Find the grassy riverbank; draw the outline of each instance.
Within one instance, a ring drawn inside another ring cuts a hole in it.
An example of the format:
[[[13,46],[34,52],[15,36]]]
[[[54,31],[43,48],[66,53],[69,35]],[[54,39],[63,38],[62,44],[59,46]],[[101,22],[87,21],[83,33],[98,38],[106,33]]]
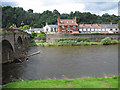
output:
[[[57,79],[41,80],[32,80],[22,81],[18,81],[13,83],[9,83],[5,85],[3,85],[3,88],[118,88],[118,77],[116,76],[112,76],[114,77],[109,77],[95,78],[97,77],[92,78],[88,78],[74,79]]]
[[[40,46],[38,45],[45,46],[75,46],[88,45],[111,45],[120,43],[120,40],[114,40],[116,39],[111,40],[109,37],[105,37],[107,38],[101,40],[101,42],[90,42],[88,39],[84,38],[80,38],[76,39],[72,38],[63,38],[56,41],[57,42],[50,43],[39,40],[34,40],[32,43],[31,41],[31,46]]]
[[[38,45],[43,46],[74,46],[87,45],[102,45],[102,43],[100,42],[86,42],[72,43],[59,43],[53,42],[55,43],[51,43],[43,42],[45,43],[38,42],[34,42],[33,44],[32,42],[30,46],[40,46]]]

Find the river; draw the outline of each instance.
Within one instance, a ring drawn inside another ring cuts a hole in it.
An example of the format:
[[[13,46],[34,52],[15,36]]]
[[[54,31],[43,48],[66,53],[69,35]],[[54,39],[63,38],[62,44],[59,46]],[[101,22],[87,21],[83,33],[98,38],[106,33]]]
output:
[[[29,49],[27,53],[29,54],[33,53],[37,51],[41,51],[41,53],[37,55],[31,56],[28,60],[21,63],[4,64],[2,68],[3,77],[2,75],[3,80],[3,84],[5,84],[9,82],[14,82],[18,80],[24,81],[25,80],[38,80],[49,79],[49,78],[53,79],[58,78],[58,79],[65,78],[76,78],[95,77],[110,76],[114,75],[118,75],[118,46],[116,45],[101,46],[97,45],[93,45],[93,46],[71,46],[49,47],[37,47],[39,46],[33,47],[29,47]]]

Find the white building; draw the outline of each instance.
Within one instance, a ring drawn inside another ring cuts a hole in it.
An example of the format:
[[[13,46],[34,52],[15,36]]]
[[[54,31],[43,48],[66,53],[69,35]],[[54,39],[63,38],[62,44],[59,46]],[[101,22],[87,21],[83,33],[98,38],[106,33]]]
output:
[[[111,24],[113,23],[109,24],[80,24],[79,27],[79,32],[82,33],[115,33],[119,32],[119,29],[117,24]]]
[[[47,23],[45,27],[43,27],[43,32],[48,32],[46,33],[53,32],[57,32],[57,25],[49,25]]]
[[[118,25],[116,24],[111,24],[113,23],[109,24],[99,24],[107,28],[107,32],[108,31],[112,33],[118,33],[119,31]]]
[[[101,25],[97,24],[80,24],[79,27],[79,32],[82,33],[109,33],[107,30],[107,28]]]
[[[38,33],[43,32],[43,28],[36,28],[30,29],[32,28],[25,30],[24,31],[26,32],[30,34],[32,33],[30,32]]]

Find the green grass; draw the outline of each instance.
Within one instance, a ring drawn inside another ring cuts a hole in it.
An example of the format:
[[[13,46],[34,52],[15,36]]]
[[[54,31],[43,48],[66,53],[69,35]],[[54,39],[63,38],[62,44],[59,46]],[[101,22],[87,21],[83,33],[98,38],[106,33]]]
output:
[[[75,46],[88,45],[102,45],[102,43],[100,42],[84,42],[70,43],[56,43],[58,42],[51,43],[43,42],[45,43],[37,42],[35,43],[31,43],[30,47],[31,46],[40,46],[38,45],[43,46]]]
[[[95,77],[93,78],[89,78],[73,79],[57,79],[41,80],[32,80],[22,81],[18,81],[13,83],[9,83],[5,85],[3,85],[3,88],[118,88],[118,77],[116,76],[112,76],[114,77],[107,77],[99,78]]]

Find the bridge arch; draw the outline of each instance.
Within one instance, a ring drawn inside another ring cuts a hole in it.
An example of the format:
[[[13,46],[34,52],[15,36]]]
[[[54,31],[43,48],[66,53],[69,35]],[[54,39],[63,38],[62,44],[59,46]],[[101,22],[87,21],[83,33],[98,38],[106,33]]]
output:
[[[23,38],[26,40],[27,40],[27,37]]]
[[[17,39],[17,44],[18,48],[22,48],[23,41],[21,37],[19,36]]]
[[[14,48],[11,43],[7,40],[2,40],[2,62],[7,62],[7,61],[12,59],[14,54],[13,55],[14,51]]]
[[[17,43],[20,45],[22,45],[23,42],[21,37],[19,36],[17,39]]]

